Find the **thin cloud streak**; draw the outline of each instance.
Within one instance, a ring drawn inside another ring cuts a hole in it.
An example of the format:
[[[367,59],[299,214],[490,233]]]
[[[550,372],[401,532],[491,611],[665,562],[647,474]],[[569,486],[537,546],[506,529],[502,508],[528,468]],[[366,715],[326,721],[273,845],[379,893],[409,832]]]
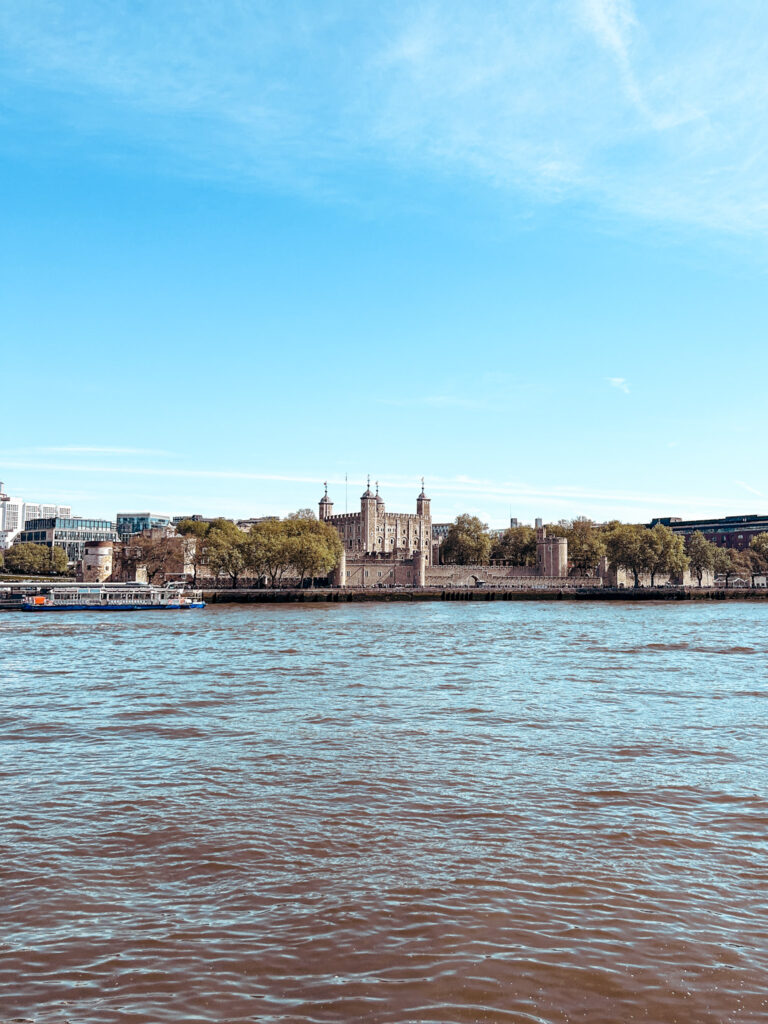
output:
[[[611,507],[647,507],[674,508],[685,507],[707,509],[730,508],[732,503],[699,496],[688,496],[604,491],[566,486],[537,487],[515,482],[503,482],[459,476],[450,478],[435,477],[427,480],[427,491],[434,494],[470,497],[494,501],[509,499],[572,502],[592,502]],[[170,468],[48,464],[6,461],[3,466],[13,469],[75,473],[121,474],[134,476],[306,484],[320,489],[327,479],[329,488],[343,488],[346,484],[363,488],[367,483],[362,477],[345,481],[345,477],[258,473],[242,471]],[[380,477],[381,489],[405,490],[417,492],[418,483],[414,478]]]
[[[31,450],[38,452],[45,453],[94,454],[139,455],[170,456],[175,453],[165,450],[160,450],[139,448],[121,447],[72,446],[50,446],[46,447],[37,447]]]
[[[607,380],[610,385],[626,394],[630,393],[629,385],[624,377],[608,377]]]
[[[743,488],[750,493],[759,497],[763,498],[765,497],[764,493],[756,489],[750,485],[743,481],[735,480],[734,483],[739,486]]]

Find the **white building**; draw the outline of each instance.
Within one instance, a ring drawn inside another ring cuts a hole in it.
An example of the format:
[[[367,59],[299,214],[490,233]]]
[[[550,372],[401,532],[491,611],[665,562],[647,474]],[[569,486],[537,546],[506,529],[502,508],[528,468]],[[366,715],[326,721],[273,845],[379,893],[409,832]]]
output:
[[[24,503],[21,498],[13,497],[2,494],[2,485],[0,485],[0,550],[10,547],[24,526]]]
[[[23,499],[6,495],[3,490],[3,483],[0,481],[0,550],[9,548],[15,541],[27,522],[34,519],[53,517],[71,518],[71,507],[62,505],[25,503]]]
[[[72,514],[70,506],[51,504],[44,504],[24,503],[24,522],[40,518],[65,517],[69,518]]]

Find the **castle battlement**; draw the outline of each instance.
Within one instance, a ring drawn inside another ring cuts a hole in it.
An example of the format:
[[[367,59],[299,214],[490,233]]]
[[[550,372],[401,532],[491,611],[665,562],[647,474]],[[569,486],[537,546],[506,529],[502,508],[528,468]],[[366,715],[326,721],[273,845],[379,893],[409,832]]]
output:
[[[356,557],[371,555],[383,556],[402,561],[411,560],[416,552],[427,552],[431,563],[432,540],[430,502],[423,489],[416,499],[416,513],[387,512],[377,484],[375,494],[371,490],[369,478],[368,487],[360,498],[360,513],[333,514],[333,502],[328,494],[326,485],[324,494],[319,503],[319,519],[337,528],[345,552]]]

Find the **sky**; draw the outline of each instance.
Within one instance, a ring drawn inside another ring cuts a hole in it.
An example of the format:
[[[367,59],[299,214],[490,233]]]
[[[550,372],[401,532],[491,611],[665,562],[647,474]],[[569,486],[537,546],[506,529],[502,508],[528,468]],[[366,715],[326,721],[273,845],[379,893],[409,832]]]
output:
[[[0,0],[0,478],[14,497],[71,504],[76,514],[113,518],[119,510],[246,517],[316,506],[326,480],[337,511],[356,510],[369,473],[393,511],[412,511],[424,476],[436,522],[470,511],[497,528],[517,519],[694,517],[768,511],[766,437],[768,199],[768,6],[749,0],[685,3],[584,0],[376,3],[359,0],[129,0]]]

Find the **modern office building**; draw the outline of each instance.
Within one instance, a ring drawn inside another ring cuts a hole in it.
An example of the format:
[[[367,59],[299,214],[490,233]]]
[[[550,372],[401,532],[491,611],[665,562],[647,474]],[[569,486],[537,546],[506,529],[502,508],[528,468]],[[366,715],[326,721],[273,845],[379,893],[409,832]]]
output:
[[[651,527],[659,523],[669,527],[674,533],[684,536],[689,536],[695,532],[701,532],[707,540],[721,547],[743,550],[748,547],[752,538],[761,533],[768,532],[768,516],[751,515],[733,516],[716,519],[683,520],[676,517],[663,517],[653,519],[649,525]]]
[[[53,516],[28,521],[15,542],[20,543],[27,542],[61,547],[65,552],[70,563],[75,563],[82,558],[86,541],[114,541],[118,539],[114,523],[104,520]]]
[[[30,503],[24,503],[24,522],[35,519],[44,518],[49,518],[57,516],[68,518],[72,516],[71,506],[65,505],[48,504]]]
[[[141,533],[146,529],[165,528],[173,525],[170,516],[158,515],[148,512],[135,512],[133,513],[118,513],[116,519],[116,528],[120,540],[124,540],[133,535]]]

